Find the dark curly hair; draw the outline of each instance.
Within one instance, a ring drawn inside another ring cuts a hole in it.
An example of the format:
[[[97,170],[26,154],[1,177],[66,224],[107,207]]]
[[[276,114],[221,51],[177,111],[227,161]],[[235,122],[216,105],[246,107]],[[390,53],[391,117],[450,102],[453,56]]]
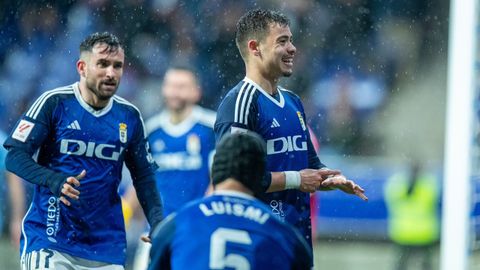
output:
[[[265,173],[266,165],[266,148],[263,140],[258,134],[251,132],[246,133],[237,133],[225,136],[219,143],[216,150],[212,167],[212,181],[213,185],[219,184],[230,177],[240,182],[254,193],[258,193],[264,190],[262,182]]]
[[[273,23],[279,24],[281,26],[290,26],[290,20],[283,14],[277,11],[260,9],[256,9],[249,11],[240,18],[236,25],[236,44],[239,50],[241,55],[244,60],[246,59],[247,51],[247,46],[246,42],[250,39],[263,40],[268,33],[270,25]]]
[[[98,44],[102,43],[107,45],[107,46],[104,51],[112,52],[116,52],[119,48],[123,48],[123,46],[118,37],[113,34],[108,32],[105,32],[101,33],[97,32],[90,35],[81,42],[80,47],[80,53],[85,52],[92,52],[93,47],[97,44]]]

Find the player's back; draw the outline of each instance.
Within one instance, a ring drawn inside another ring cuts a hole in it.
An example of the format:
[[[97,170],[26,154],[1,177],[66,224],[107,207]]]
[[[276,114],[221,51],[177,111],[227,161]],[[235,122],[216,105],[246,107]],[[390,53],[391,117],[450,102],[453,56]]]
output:
[[[160,228],[155,237],[152,249],[152,265],[150,269],[165,269],[165,265],[170,265],[172,269],[296,269],[310,269],[310,256],[306,242],[290,227],[272,215],[270,210],[263,203],[243,193],[221,191],[214,195],[191,204],[181,210]]]

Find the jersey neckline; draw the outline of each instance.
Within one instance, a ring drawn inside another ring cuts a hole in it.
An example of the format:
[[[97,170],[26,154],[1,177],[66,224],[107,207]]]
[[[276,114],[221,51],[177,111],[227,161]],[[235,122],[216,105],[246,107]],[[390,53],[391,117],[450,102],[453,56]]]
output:
[[[96,117],[100,117],[108,113],[111,109],[113,105],[113,97],[109,99],[107,106],[100,110],[96,110],[86,103],[81,95],[79,88],[79,82],[77,82],[73,84],[73,88],[75,96],[80,105],[87,111],[91,114]]]
[[[279,100],[276,99],[272,96],[256,83],[251,79],[247,77],[246,76],[243,80],[243,81],[251,84],[259,91],[264,95],[271,101],[278,106],[282,108],[283,108],[285,104],[285,100],[283,96],[282,92],[279,87],[277,87],[277,91],[279,95]]]

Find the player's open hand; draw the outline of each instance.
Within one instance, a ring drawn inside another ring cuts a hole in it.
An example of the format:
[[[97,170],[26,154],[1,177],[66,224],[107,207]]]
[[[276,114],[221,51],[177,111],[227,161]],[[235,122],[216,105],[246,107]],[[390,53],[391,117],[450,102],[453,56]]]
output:
[[[74,187],[79,187],[80,185],[80,180],[84,178],[86,174],[86,170],[82,170],[82,172],[78,175],[74,177],[72,176],[67,178],[66,182],[63,185],[61,191],[62,196],[60,196],[60,201],[66,205],[69,206],[71,205],[70,201],[65,197],[67,197],[71,199],[78,200],[79,198],[80,192]]]
[[[368,201],[368,197],[366,197],[364,193],[364,189],[351,180],[347,180],[345,176],[340,174],[341,175],[334,175],[329,177],[321,183],[322,188],[337,188],[341,190],[346,193],[353,194],[359,197],[364,201]]]
[[[337,170],[325,169],[318,170],[316,169],[305,169],[300,171],[301,182],[300,185],[299,189],[300,191],[312,193],[316,191],[321,187],[321,183],[330,176],[337,175],[341,173],[341,172]]]

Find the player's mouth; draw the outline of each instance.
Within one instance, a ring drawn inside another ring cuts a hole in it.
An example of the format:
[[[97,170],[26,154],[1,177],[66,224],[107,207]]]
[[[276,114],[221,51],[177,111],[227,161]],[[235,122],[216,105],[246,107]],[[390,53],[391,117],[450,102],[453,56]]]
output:
[[[118,84],[114,81],[105,81],[101,83],[103,84],[101,85],[103,85],[109,88],[115,88],[117,85]]]
[[[282,61],[285,65],[289,67],[293,67],[293,57],[284,57],[283,59],[282,57]]]

